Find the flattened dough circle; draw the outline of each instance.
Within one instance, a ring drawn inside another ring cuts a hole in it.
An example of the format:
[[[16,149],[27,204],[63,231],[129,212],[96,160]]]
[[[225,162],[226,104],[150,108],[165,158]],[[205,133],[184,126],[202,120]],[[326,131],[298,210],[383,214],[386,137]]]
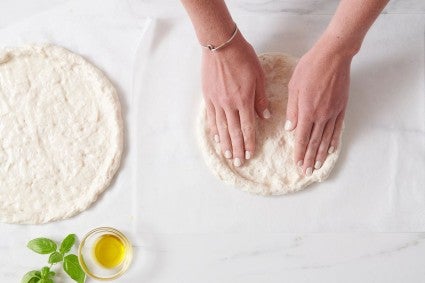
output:
[[[219,144],[216,144],[209,131],[206,119],[205,105],[202,105],[201,113],[198,120],[198,136],[201,150],[207,165],[213,173],[226,183],[252,193],[263,195],[278,195],[301,190],[314,182],[321,182],[327,178],[334,166],[339,155],[341,146],[334,152],[328,155],[327,159],[319,170],[314,170],[312,176],[303,176],[293,160],[294,146],[294,132],[288,132],[284,130],[288,92],[287,86],[297,61],[295,58],[281,53],[268,53],[258,56],[265,74],[266,84],[266,94],[269,100],[272,116],[268,121],[257,118],[256,147],[256,152],[253,158],[246,160],[242,168],[233,166],[232,161],[225,158],[221,152]]]
[[[115,88],[102,72],[81,57],[61,47],[50,45],[35,45],[0,51],[0,222],[38,224],[70,217],[86,209],[110,183],[119,166],[123,147],[123,125],[120,105]]]

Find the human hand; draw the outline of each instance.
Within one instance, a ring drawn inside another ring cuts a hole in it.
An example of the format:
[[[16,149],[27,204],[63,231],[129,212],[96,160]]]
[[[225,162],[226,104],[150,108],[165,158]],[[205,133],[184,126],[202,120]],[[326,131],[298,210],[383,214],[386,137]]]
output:
[[[317,44],[301,58],[295,69],[288,86],[289,90],[289,95],[287,109],[287,120],[285,124],[285,130],[291,130],[296,129],[295,136],[295,149],[294,160],[297,165],[301,167],[304,174],[311,175],[314,169],[320,169],[328,154],[333,152],[337,148],[342,128],[349,93],[350,69],[353,54],[342,54],[331,48],[327,41]]]
[[[262,118],[270,118],[270,114],[264,88],[264,75],[256,53],[250,44],[244,38],[239,32],[230,44],[224,48],[217,51],[204,50],[202,56],[202,86],[207,112],[207,116],[211,137],[221,146],[222,154],[228,159],[233,158],[233,164],[237,167],[241,166],[244,160],[253,156],[255,149],[255,113]]]

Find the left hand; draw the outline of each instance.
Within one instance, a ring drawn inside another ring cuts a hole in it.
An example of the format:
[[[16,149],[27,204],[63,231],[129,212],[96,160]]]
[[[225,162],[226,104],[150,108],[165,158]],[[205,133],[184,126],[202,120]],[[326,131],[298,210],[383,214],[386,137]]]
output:
[[[349,55],[334,50],[328,42],[317,44],[301,58],[295,69],[288,86],[289,92],[285,130],[291,130],[296,129],[295,136],[295,163],[302,168],[303,173],[308,176],[312,174],[314,169],[319,169],[323,164],[328,154],[333,152],[337,148],[342,128],[346,106],[348,100],[350,76],[350,67],[353,55]]]

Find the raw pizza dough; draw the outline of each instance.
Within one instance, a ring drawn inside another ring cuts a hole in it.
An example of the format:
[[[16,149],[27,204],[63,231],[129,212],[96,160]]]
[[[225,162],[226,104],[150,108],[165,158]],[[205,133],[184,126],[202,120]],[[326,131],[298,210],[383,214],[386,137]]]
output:
[[[0,51],[0,222],[38,224],[70,217],[86,209],[110,183],[119,166],[123,145],[123,127],[120,105],[116,91],[110,81],[96,68],[81,57],[61,47],[50,45],[34,46],[24,47]]]
[[[265,74],[266,82],[266,94],[269,100],[272,117],[268,120],[257,119],[256,150],[254,157],[247,161],[240,168],[233,166],[232,161],[225,158],[221,153],[220,147],[212,138],[207,126],[205,106],[202,104],[202,110],[198,122],[198,135],[202,153],[209,168],[221,179],[227,183],[252,193],[264,195],[276,195],[299,191],[314,182],[321,182],[327,178],[336,162],[340,151],[340,145],[334,153],[328,155],[327,159],[319,170],[314,170],[312,176],[303,176],[293,160],[294,148],[294,131],[288,133],[284,128],[288,91],[287,86],[297,61],[296,59],[281,53],[269,53],[260,55],[259,59]]]

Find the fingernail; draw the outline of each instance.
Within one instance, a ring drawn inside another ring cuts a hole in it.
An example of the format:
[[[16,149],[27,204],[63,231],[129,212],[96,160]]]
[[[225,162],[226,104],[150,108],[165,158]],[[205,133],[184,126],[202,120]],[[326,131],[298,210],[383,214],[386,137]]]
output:
[[[251,154],[250,151],[245,151],[245,159],[248,160],[251,158]]]
[[[232,152],[231,154],[230,150],[226,150],[224,156],[226,157],[224,158],[230,159],[232,156]]]
[[[220,139],[218,135],[214,135],[214,139],[216,143],[219,143],[220,141]]]
[[[297,169],[297,173],[298,171],[299,175],[303,175],[303,171],[302,167],[296,167]]]
[[[263,116],[265,119],[269,119],[271,116],[271,114],[269,110],[267,109],[266,108],[263,112]]]
[[[316,161],[314,167],[316,169],[320,169],[322,165],[321,161]]]
[[[303,162],[304,161],[300,160],[297,162],[297,166],[301,167],[303,163]]]
[[[334,146],[331,146],[328,151],[329,154],[333,153],[335,149]]]
[[[234,161],[234,166],[239,167],[241,166],[241,160],[239,158],[235,158]]]
[[[292,122],[290,120],[286,120],[284,127],[285,130],[288,131],[292,130]]]
[[[311,176],[312,174],[312,169],[310,166],[308,169],[307,167],[306,174],[307,176]]]

